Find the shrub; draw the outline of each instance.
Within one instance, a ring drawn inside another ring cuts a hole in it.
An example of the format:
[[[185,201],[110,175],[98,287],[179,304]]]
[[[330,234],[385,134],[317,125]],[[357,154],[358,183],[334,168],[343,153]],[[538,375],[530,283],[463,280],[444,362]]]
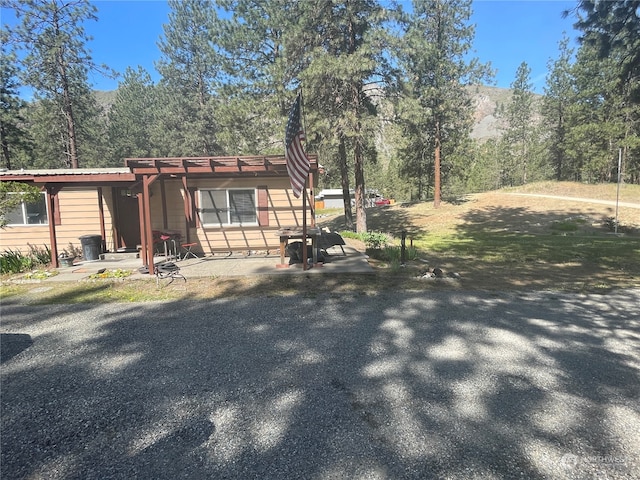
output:
[[[19,251],[7,250],[0,255],[0,273],[4,274],[11,273],[21,273],[29,270],[33,270],[36,266],[50,264],[51,260],[51,254],[49,249],[46,245],[42,250],[29,244],[30,250],[29,254],[23,254]]]
[[[370,256],[376,259],[394,264],[394,263],[401,264],[402,257],[401,246],[390,246],[386,245],[384,248],[370,251]],[[411,261],[419,258],[419,251],[414,247],[405,247],[405,261]]]
[[[23,256],[19,251],[7,250],[0,255],[0,273],[19,273],[23,271]]]
[[[367,248],[370,249],[378,250],[386,246],[388,242],[388,236],[380,232],[366,232],[363,236],[362,240],[364,241]]]
[[[42,248],[37,247],[30,244],[28,244],[30,251],[30,256],[33,260],[35,264],[40,265],[47,265],[51,263],[51,251],[47,245]]]
[[[353,239],[362,240],[362,234],[357,233],[349,230],[347,230],[339,232],[342,237],[345,238],[349,238]]]
[[[606,229],[611,232],[616,232],[616,222],[617,224],[617,233],[633,233],[634,230],[633,227],[621,224],[619,221],[616,221],[615,217],[607,217],[603,219],[603,223]]]

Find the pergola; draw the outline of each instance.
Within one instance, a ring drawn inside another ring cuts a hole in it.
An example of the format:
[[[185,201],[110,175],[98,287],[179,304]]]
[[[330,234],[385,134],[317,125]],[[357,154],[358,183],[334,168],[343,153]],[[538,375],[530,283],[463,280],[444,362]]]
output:
[[[164,176],[181,179],[184,194],[184,209],[187,237],[185,242],[190,243],[188,226],[194,223],[195,201],[193,193],[188,184],[188,179],[193,177],[208,178],[275,177],[288,176],[285,156],[267,156],[204,157],[142,158],[125,158],[125,164],[136,177],[138,194],[142,252],[143,263],[148,267],[150,273],[154,271],[154,251],[151,219],[150,188],[153,183]],[[308,155],[311,163],[309,185],[313,186],[318,169],[317,155]],[[164,194],[162,194],[163,208],[166,212]],[[313,194],[311,190],[311,199]]]

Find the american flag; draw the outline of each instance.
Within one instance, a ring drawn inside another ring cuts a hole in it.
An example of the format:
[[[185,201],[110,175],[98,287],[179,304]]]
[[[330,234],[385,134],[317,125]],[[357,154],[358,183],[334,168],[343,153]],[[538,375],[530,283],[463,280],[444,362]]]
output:
[[[303,149],[301,142],[305,140],[305,136],[300,119],[300,111],[301,95],[299,93],[293,106],[290,111],[286,132],[286,147],[285,154],[287,169],[293,191],[295,197],[299,198],[302,192],[305,187],[306,179],[310,169],[310,163],[308,158]]]

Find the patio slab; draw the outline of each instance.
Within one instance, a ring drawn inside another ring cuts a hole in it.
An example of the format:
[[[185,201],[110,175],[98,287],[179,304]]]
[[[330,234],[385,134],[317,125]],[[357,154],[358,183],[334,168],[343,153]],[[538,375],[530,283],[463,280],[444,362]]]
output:
[[[373,270],[367,261],[367,257],[353,247],[344,246],[344,255],[339,248],[335,247],[328,249],[329,254],[325,263],[303,270],[301,264],[295,264],[283,268],[278,266],[280,259],[279,255],[243,256],[229,256],[225,254],[218,254],[195,259],[191,258],[176,263],[180,268],[183,275],[187,278],[210,278],[224,276],[283,275],[302,274],[335,274],[340,273],[363,274],[374,274]],[[82,262],[78,262],[71,267],[62,267],[58,269],[59,274],[47,280],[69,282],[85,280],[102,270],[110,270],[121,269],[134,271],[130,278],[149,278],[148,274],[139,272],[142,262],[141,258],[124,258]],[[164,257],[155,257],[154,262],[158,264],[164,261]]]

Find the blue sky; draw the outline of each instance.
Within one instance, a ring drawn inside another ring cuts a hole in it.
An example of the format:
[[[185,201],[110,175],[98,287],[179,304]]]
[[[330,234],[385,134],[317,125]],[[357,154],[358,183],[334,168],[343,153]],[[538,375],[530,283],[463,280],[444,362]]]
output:
[[[474,0],[472,6],[474,12],[471,21],[477,26],[474,46],[475,56],[483,62],[490,62],[496,73],[495,82],[498,87],[508,88],[514,80],[517,67],[524,61],[531,67],[531,79],[535,91],[542,94],[549,59],[555,59],[558,55],[558,46],[564,31],[572,41],[577,35],[572,26],[575,20],[570,17],[563,20],[562,11],[576,7],[576,1],[556,0]],[[88,46],[96,63],[105,64],[122,74],[128,65],[135,69],[139,65],[146,69],[156,81],[158,77],[153,64],[161,57],[156,43],[163,32],[162,25],[168,22],[169,7],[164,0],[100,0],[93,2],[98,9],[98,22],[89,22],[86,27],[87,33],[94,38]],[[117,88],[118,81],[95,75],[89,79],[97,90],[112,90]],[[14,22],[9,12],[2,10],[2,24]]]

